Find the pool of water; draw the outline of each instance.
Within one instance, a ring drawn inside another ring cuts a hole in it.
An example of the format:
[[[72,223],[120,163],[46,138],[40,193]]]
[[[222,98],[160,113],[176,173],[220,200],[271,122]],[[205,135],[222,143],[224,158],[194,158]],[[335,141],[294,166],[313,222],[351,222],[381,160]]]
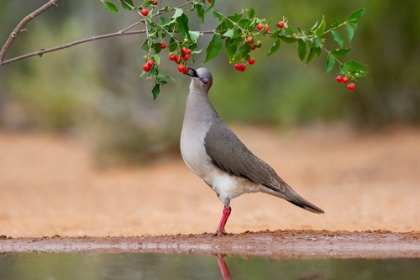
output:
[[[420,279],[420,259],[267,259],[255,257],[246,258],[239,256],[228,256],[223,258],[215,256],[139,253],[115,253],[109,254],[91,253],[87,254],[77,253],[59,253],[53,254],[39,253],[31,254],[6,254],[0,255],[0,280],[24,280],[29,279],[34,280],[99,279],[103,280],[124,279],[261,279],[301,279],[310,280],[333,279]]]

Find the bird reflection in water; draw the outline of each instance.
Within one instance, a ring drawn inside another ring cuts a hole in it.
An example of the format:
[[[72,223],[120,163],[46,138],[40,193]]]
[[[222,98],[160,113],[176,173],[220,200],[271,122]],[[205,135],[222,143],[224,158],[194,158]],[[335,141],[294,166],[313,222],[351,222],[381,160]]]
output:
[[[217,254],[216,258],[220,269],[221,270],[222,278],[224,280],[230,280],[232,279],[227,265],[224,259],[224,256],[220,254]]]

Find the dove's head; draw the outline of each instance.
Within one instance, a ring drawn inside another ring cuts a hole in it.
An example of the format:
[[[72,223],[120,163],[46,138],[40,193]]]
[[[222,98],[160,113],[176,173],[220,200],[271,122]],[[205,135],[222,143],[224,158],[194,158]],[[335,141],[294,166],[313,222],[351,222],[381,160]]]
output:
[[[194,89],[201,90],[205,91],[207,93],[211,87],[213,82],[212,75],[208,69],[204,68],[200,68],[196,70],[192,68],[187,68],[190,70],[185,74],[193,78],[190,87],[190,89]]]

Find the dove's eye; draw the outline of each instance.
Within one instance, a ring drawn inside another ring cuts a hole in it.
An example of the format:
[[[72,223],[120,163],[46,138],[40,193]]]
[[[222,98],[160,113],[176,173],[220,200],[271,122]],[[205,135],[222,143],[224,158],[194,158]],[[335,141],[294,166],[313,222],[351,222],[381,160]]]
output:
[[[201,81],[205,84],[209,83],[208,82],[208,78],[202,78]]]

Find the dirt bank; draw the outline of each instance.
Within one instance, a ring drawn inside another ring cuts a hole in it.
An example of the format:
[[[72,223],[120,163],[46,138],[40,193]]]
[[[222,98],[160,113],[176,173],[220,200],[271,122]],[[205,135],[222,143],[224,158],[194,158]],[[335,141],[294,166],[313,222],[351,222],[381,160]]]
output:
[[[21,252],[104,252],[108,253],[123,252],[138,252],[204,254],[217,254],[251,256],[278,258],[383,258],[410,257],[420,257],[420,232],[402,233],[394,233],[381,231],[371,232],[339,232],[300,230],[301,231],[249,232],[218,237],[208,233],[201,234],[128,237],[105,237],[101,238],[93,237],[52,237],[34,238],[0,239],[0,253]]]

